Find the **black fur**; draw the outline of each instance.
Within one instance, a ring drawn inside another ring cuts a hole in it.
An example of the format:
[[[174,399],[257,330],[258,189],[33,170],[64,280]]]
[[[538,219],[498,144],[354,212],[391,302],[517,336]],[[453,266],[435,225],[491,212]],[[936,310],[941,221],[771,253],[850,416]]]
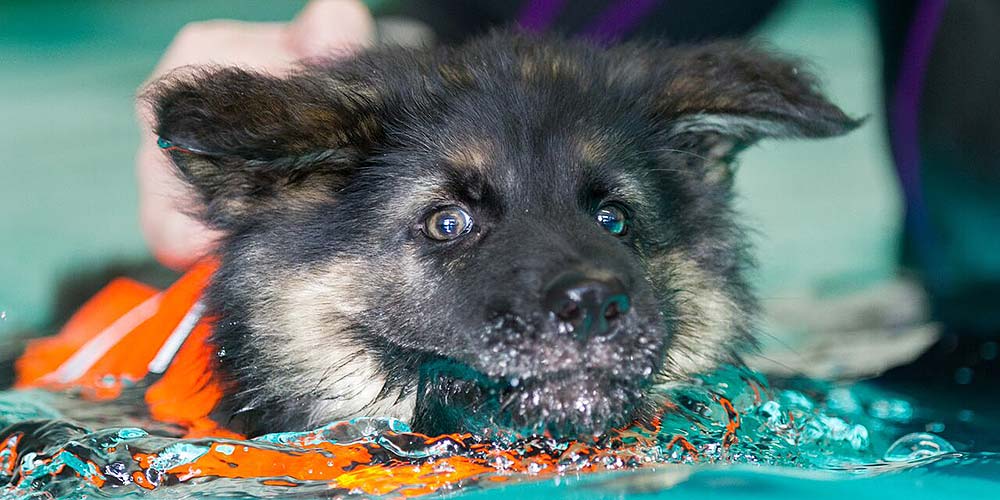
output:
[[[846,132],[858,125],[816,91],[815,81],[794,62],[745,44],[723,43],[686,47],[627,45],[604,49],[581,42],[498,33],[459,47],[420,50],[374,49],[347,61],[308,65],[284,78],[233,68],[202,68],[175,74],[154,85],[148,95],[156,107],[157,129],[181,174],[202,198],[202,219],[227,233],[220,248],[221,265],[208,294],[209,305],[218,318],[214,339],[221,351],[219,368],[233,384],[221,414],[251,433],[305,427],[362,413],[411,417],[418,430],[437,432],[494,425],[578,435],[598,432],[640,417],[653,405],[650,386],[738,360],[739,352],[751,346],[755,300],[744,275],[752,260],[731,208],[730,163],[740,149],[764,137],[826,137]],[[633,307],[609,333],[585,341],[565,335],[539,303],[544,286],[562,271],[580,269],[612,276],[627,286]],[[451,242],[432,241],[420,230],[426,215],[445,205],[461,205],[473,215],[473,231]],[[596,224],[594,211],[605,202],[619,203],[631,217],[627,233],[617,238]]]

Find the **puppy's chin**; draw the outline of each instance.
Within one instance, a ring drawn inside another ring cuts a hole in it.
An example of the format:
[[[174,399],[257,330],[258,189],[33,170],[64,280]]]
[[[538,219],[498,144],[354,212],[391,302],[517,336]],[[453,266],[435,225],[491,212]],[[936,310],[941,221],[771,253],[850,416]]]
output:
[[[579,372],[557,374],[540,379],[523,381],[516,387],[509,387],[502,393],[503,405],[501,415],[508,418],[514,429],[529,430],[533,433],[548,431],[555,436],[584,439],[595,437],[610,430],[630,423],[637,407],[643,400],[644,391],[641,386],[629,381],[611,378],[601,372]]]
[[[644,382],[613,377],[601,371],[583,370],[550,374],[542,378],[491,380],[459,364],[446,362],[435,364],[422,371],[414,425],[417,430],[430,434],[441,434],[454,432],[495,433],[526,437],[547,433],[556,438],[591,440],[608,431],[631,423],[644,403],[648,388]]]

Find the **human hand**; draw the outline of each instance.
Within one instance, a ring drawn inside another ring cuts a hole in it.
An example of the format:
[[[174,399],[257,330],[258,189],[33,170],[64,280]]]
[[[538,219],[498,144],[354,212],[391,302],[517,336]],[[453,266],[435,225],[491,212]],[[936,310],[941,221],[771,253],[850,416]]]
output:
[[[237,65],[276,74],[286,71],[298,60],[316,57],[346,56],[371,43],[374,36],[374,22],[368,10],[360,0],[311,0],[291,23],[253,23],[222,20],[192,23],[184,27],[176,36],[150,77],[151,81],[181,66],[205,64],[222,65]],[[137,104],[137,113],[141,129],[141,140],[136,159],[140,206],[140,221],[145,239],[155,257],[163,264],[181,271],[212,251],[219,235],[188,215],[182,208],[191,204],[190,195],[183,183],[173,173],[169,158],[158,148],[152,128],[152,110],[140,100]]]

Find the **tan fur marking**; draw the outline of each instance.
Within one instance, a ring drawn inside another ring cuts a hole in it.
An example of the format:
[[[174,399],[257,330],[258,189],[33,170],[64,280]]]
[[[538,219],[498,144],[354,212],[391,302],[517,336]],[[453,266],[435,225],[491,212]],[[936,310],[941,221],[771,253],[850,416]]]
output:
[[[358,81],[346,81],[333,79],[326,84],[338,94],[352,94],[357,99],[353,102],[362,101],[368,103],[378,102],[381,98],[378,88],[374,85]],[[351,104],[352,101],[343,101],[347,104]]]
[[[478,170],[483,170],[487,167],[495,149],[495,146],[487,140],[476,139],[462,141],[449,147],[443,152],[445,160],[454,166],[461,168],[472,168]]]
[[[412,400],[397,402],[393,393],[384,402],[378,399],[385,381],[379,372],[377,361],[367,353],[365,347],[354,342],[347,333],[355,317],[369,309],[363,279],[369,268],[368,263],[356,258],[341,258],[323,267],[291,271],[266,283],[261,294],[266,300],[257,304],[256,313],[251,325],[263,350],[273,351],[276,355],[267,357],[278,362],[296,361],[295,369],[284,369],[285,376],[272,379],[272,383],[279,384],[273,391],[317,401],[310,413],[313,425],[324,423],[333,418],[341,419],[362,416],[389,416],[407,419],[412,413]],[[322,383],[316,384],[316,374],[323,374]],[[296,373],[308,374],[297,380]]]
[[[651,264],[657,275],[667,277],[668,286],[677,292],[674,297],[679,315],[675,324],[680,325],[667,356],[666,370],[671,373],[684,375],[701,372],[714,367],[720,362],[719,353],[727,350],[726,342],[733,340],[733,333],[741,329],[745,329],[747,325],[739,323],[745,316],[736,302],[724,292],[723,284],[702,269],[695,260],[679,251],[674,251],[653,259]]]
[[[640,56],[630,51],[626,51],[626,53],[615,59],[615,63],[610,67],[605,79],[605,83],[610,86],[630,85],[640,83],[646,79],[654,66],[655,62],[649,58]]]
[[[452,64],[442,64],[438,66],[438,72],[445,81],[453,85],[460,86],[471,86],[475,81],[475,77],[470,69],[460,65]]]
[[[441,180],[434,177],[422,177],[396,191],[395,195],[396,203],[385,205],[380,209],[383,217],[394,220],[414,218],[433,205],[452,202],[451,193],[441,187]]]
[[[708,91],[714,87],[703,75],[687,74],[674,79],[668,82],[660,98],[662,109],[676,114],[718,112],[723,113],[728,110],[739,109],[748,105],[735,96],[716,90]]]
[[[524,79],[529,81],[560,77],[578,77],[581,73],[581,68],[578,62],[573,59],[550,53],[539,53],[524,57],[521,61],[521,75]]]
[[[314,174],[296,183],[280,188],[277,198],[269,203],[272,207],[282,209],[307,209],[334,200],[334,194],[331,188],[331,179],[321,174]]]
[[[609,152],[609,145],[606,140],[599,137],[581,137],[577,143],[579,156],[587,164],[595,165],[603,163],[608,158]]]

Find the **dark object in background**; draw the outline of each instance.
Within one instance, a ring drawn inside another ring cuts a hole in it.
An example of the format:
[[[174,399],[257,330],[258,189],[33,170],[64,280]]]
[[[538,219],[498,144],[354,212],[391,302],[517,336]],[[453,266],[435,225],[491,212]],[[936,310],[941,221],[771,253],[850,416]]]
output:
[[[622,1],[564,0],[480,1],[458,0],[407,0],[393,3],[386,13],[420,20],[432,28],[439,40],[448,43],[460,42],[498,27],[516,23],[531,32],[550,32],[584,37],[604,42],[627,38],[660,39],[672,42],[695,42],[743,36],[754,28],[779,4],[781,0],[634,0]]]
[[[146,259],[114,260],[98,268],[85,268],[66,275],[59,282],[52,309],[53,313],[51,325],[57,328],[65,324],[75,312],[109,283],[116,278],[129,278],[161,290],[167,288],[180,277],[179,273],[163,266],[151,257]],[[55,330],[47,332],[51,335]]]
[[[906,221],[901,262],[919,275],[931,296],[933,315],[954,334],[990,337],[1000,334],[1000,29],[1000,2],[977,0],[915,0],[877,3],[884,54],[884,83],[892,146],[906,203]]]
[[[916,400],[930,393],[936,400],[947,395],[955,400],[946,406],[964,409],[962,415],[976,415],[978,425],[1000,418],[1000,405],[995,398],[982,396],[994,392],[1000,383],[1000,133],[1000,9],[1000,2],[977,0],[918,0],[877,3],[884,55],[884,86],[893,152],[907,206],[901,263],[920,277],[931,300],[932,316],[944,324],[943,338],[913,363],[892,369],[876,380],[880,386],[908,394]],[[953,433],[956,426],[968,426],[969,418],[947,424]],[[971,440],[989,433],[968,431]]]
[[[56,294],[51,308],[52,314],[47,324],[37,329],[11,333],[0,346],[0,390],[8,388],[14,381],[14,362],[22,353],[27,342],[32,339],[55,334],[85,302],[89,300],[114,279],[125,277],[163,290],[179,278],[180,274],[165,267],[152,258],[130,260],[114,260],[101,267],[84,267],[64,276],[57,285]]]

